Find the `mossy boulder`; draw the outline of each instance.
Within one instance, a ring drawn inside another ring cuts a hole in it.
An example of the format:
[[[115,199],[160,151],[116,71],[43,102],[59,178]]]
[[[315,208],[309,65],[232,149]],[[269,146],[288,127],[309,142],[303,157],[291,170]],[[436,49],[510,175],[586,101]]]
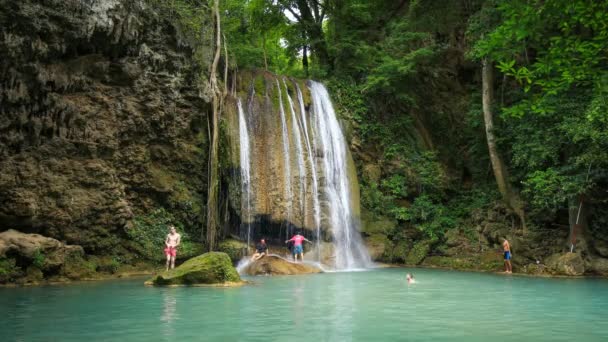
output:
[[[572,276],[579,276],[584,274],[585,270],[585,265],[584,261],[579,253],[565,253],[563,254],[557,253],[550,256],[546,261],[547,266],[553,274]]]
[[[318,273],[323,272],[319,268],[309,264],[292,262],[277,256],[272,255],[270,256],[266,256],[256,261],[251,263],[243,269],[242,273],[249,275],[290,275],[305,274]]]
[[[208,285],[234,283],[240,283],[241,279],[236,270],[233,266],[229,256],[225,253],[221,252],[209,252],[188,260],[181,265],[174,269],[163,273],[150,280],[147,284],[164,286],[169,285]]]
[[[239,261],[243,256],[247,254],[247,243],[234,239],[227,239],[219,243],[218,250],[227,254],[233,262]]]

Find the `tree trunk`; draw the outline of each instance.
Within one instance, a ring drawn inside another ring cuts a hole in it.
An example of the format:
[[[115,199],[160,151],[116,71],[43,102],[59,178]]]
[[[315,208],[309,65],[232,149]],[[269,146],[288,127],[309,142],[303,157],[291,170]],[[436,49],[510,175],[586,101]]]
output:
[[[262,34],[263,46],[263,56],[264,60],[265,70],[268,71],[267,55],[266,46],[266,34],[264,33]]]
[[[493,64],[485,57],[482,62],[482,103],[486,134],[489,153],[494,175],[500,192],[506,205],[519,217],[524,231],[526,230],[525,214],[523,208],[523,203],[516,192],[511,187],[508,178],[508,171],[498,151],[496,144],[496,138],[494,134],[494,128],[492,106],[494,100],[493,87]]]
[[[307,46],[304,46],[303,48],[303,52],[302,63],[306,78],[308,78],[309,74],[309,67],[307,51]]]
[[[216,25],[216,39],[215,54],[210,73],[210,85],[213,93],[212,118],[212,133],[209,157],[209,173],[208,190],[207,213],[207,224],[206,237],[207,247],[209,251],[214,250],[217,237],[219,212],[218,207],[218,186],[219,181],[218,158],[219,132],[219,115],[221,110],[223,99],[222,93],[217,83],[217,79],[216,75],[221,53],[221,33],[219,9],[219,0],[214,0],[214,14]]]

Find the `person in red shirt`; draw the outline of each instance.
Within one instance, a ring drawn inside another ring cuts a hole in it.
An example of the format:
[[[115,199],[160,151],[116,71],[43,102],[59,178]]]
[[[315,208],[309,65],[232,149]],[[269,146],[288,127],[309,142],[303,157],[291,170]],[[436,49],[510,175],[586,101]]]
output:
[[[292,253],[295,261],[297,262],[297,257],[299,253],[300,257],[300,260],[303,261],[303,242],[306,241],[311,243],[311,241],[307,239],[298,233],[290,239],[285,241],[285,243],[287,243],[291,241],[293,242],[293,249]]]

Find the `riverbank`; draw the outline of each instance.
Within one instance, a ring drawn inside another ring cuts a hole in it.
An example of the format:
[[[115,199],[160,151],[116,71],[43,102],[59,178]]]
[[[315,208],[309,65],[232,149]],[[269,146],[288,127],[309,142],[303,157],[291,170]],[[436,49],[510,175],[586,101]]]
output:
[[[147,279],[150,276],[162,272],[165,266],[156,265],[151,263],[143,263],[138,265],[126,265],[118,269],[115,273],[99,272],[93,273],[81,278],[76,279],[72,279],[64,277],[53,277],[48,279],[38,280],[34,280],[26,278],[21,278],[14,282],[0,284],[0,288],[25,287],[32,287],[58,285],[80,284],[81,283],[97,282],[120,279],[132,279],[140,277]]]

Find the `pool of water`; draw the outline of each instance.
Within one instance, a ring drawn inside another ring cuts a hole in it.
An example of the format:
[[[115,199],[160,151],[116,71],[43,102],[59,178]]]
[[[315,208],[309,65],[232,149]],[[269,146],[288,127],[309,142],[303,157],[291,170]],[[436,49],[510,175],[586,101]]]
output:
[[[0,288],[0,305],[3,314],[0,320],[0,341],[220,341],[439,341],[608,341],[608,281],[603,279],[551,279],[419,269],[413,270],[418,283],[408,286],[405,282],[406,269],[379,269],[365,272],[319,274],[315,275],[248,278],[255,284],[237,288],[166,288],[144,287],[142,279],[109,281],[69,285],[28,288]]]

